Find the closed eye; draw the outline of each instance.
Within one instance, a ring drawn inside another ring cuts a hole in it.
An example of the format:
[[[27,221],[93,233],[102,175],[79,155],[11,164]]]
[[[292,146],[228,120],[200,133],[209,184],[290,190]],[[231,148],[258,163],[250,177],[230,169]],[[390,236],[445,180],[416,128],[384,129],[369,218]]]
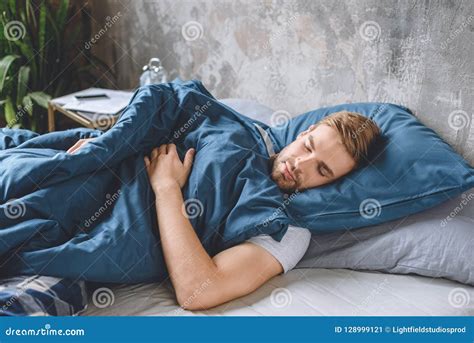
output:
[[[318,164],[316,168],[317,168],[317,172],[323,177],[330,178],[332,173],[327,167],[325,163],[323,162]],[[314,143],[311,136],[305,142],[304,146],[305,148],[308,152],[312,152],[314,149]],[[308,142],[310,143],[308,146]]]
[[[321,176],[329,178],[329,177],[326,173],[322,171],[324,168],[325,167],[318,166],[318,171]]]

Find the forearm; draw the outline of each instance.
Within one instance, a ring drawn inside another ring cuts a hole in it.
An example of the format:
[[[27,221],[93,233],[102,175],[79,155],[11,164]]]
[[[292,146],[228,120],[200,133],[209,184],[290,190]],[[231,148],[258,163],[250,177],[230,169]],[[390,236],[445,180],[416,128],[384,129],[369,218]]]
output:
[[[183,198],[179,185],[172,182],[160,185],[155,191],[156,197],[156,208],[161,242],[166,264],[177,296],[180,303],[188,297],[192,290],[197,288],[206,280],[214,277],[217,271],[217,267],[203,247],[190,222],[183,212]]]

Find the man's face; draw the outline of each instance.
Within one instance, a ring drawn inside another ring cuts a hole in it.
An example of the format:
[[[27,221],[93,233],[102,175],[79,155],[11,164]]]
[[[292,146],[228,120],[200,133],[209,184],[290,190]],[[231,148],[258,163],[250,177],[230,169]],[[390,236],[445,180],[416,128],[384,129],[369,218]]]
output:
[[[317,187],[333,181],[350,172],[355,166],[355,161],[349,154],[343,144],[337,131],[328,125],[323,124],[318,126],[312,125],[305,131],[299,134],[296,140],[287,146],[279,153],[271,157],[272,168],[271,177],[283,191],[290,193],[296,190],[303,190],[309,188]]]

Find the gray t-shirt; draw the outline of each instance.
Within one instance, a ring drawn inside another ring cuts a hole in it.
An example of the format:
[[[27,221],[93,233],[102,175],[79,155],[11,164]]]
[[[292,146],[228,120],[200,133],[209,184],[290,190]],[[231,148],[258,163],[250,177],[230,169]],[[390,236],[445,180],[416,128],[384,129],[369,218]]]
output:
[[[308,229],[292,226],[290,225],[287,231],[279,243],[269,235],[264,234],[252,237],[246,241],[253,243],[262,247],[270,253],[279,261],[283,268],[285,273],[294,268],[303,256],[308,248],[311,238],[311,234]]]

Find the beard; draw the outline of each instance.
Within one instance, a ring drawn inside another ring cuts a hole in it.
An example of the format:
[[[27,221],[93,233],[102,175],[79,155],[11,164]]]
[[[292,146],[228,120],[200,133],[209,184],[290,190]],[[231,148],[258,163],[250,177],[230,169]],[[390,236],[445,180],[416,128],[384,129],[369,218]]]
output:
[[[280,153],[271,156],[269,161],[270,165],[271,173],[271,178],[277,185],[280,189],[286,193],[291,193],[295,192],[298,188],[298,180],[295,181],[286,179],[284,174],[281,169],[284,168],[284,163],[289,159]]]

